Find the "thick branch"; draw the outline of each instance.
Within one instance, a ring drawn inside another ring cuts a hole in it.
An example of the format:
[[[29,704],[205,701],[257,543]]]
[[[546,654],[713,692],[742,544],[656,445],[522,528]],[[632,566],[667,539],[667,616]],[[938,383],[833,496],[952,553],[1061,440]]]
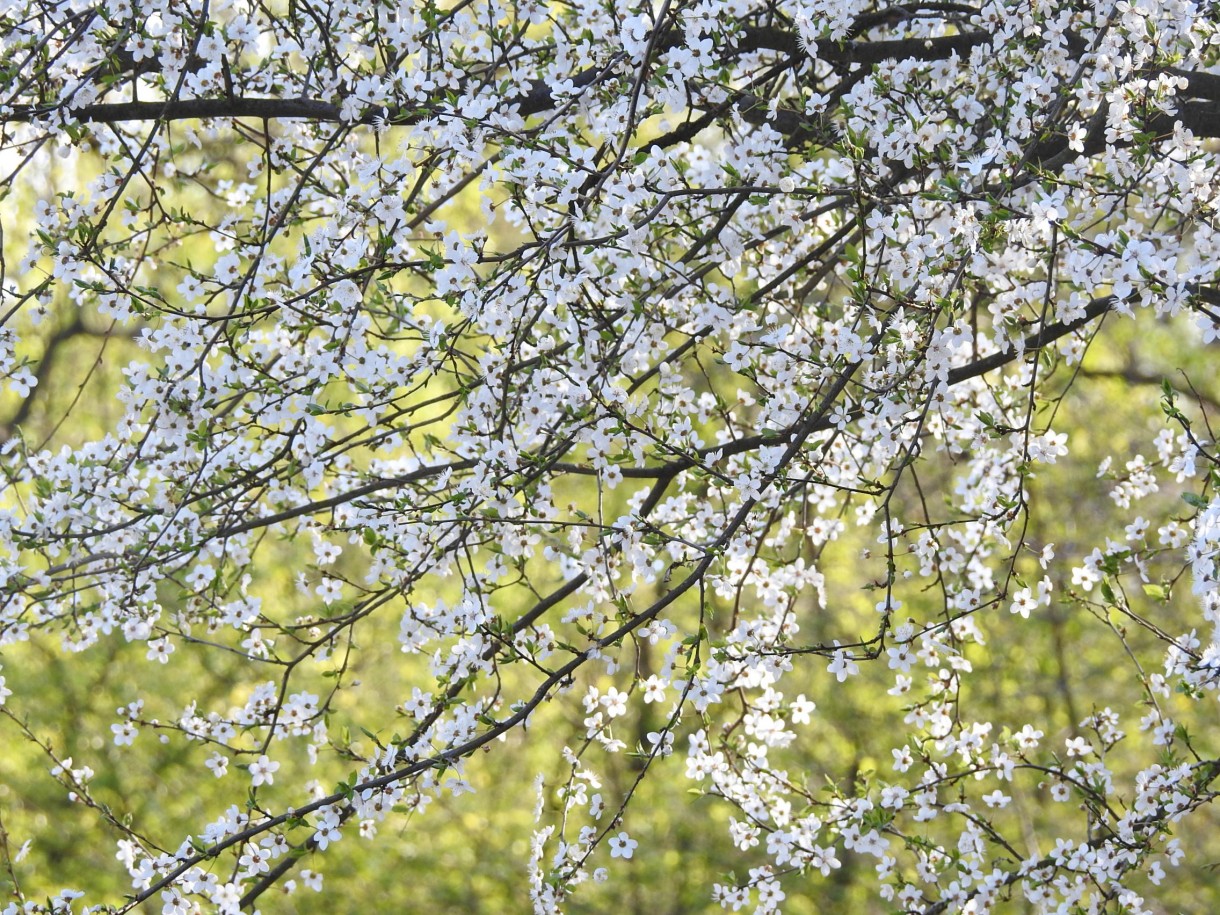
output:
[[[327,101],[307,98],[235,97],[157,101],[101,103],[68,110],[77,121],[95,123],[222,118],[301,119],[322,122],[342,122],[342,106]],[[932,61],[970,52],[972,48],[990,41],[992,36],[982,31],[928,39],[919,38],[818,44],[816,58],[833,63],[875,64],[885,60],[912,58]],[[736,51],[774,50],[799,60],[804,54],[794,31],[763,26],[746,30],[739,40]],[[381,121],[397,124],[415,123],[436,111],[420,107],[374,108],[363,111],[353,123],[370,124]],[[526,93],[508,101],[505,107],[517,106],[523,116],[549,110],[556,103],[548,82],[539,80]],[[6,120],[21,122],[52,116],[61,106],[15,106]],[[575,75],[570,82],[577,88],[584,88],[606,74],[605,68],[591,67]],[[659,52],[680,46],[685,40],[682,31],[672,29],[655,43]]]
[[[137,121],[234,118],[310,120],[320,122],[342,122],[342,106],[321,100],[307,98],[235,97],[228,98],[177,99],[141,102],[100,103],[69,110],[70,116],[80,122],[109,123]],[[384,122],[395,124],[415,123],[438,112],[435,108],[409,107],[388,108],[374,107],[362,112],[352,123],[369,124]],[[537,81],[526,94],[505,101],[503,108],[517,107],[520,113],[527,116],[548,110],[554,105],[554,99],[547,82]],[[20,122],[49,117],[59,110],[59,106],[15,106],[7,120]],[[576,75],[571,81],[579,90],[594,82],[606,73],[605,68],[590,68]]]
[[[988,32],[975,31],[955,35],[932,38],[913,38],[867,41],[819,42],[808,56],[831,63],[874,64],[893,59],[942,60],[952,56],[968,54],[974,47],[990,42],[993,38]],[[744,50],[773,50],[792,55],[804,54],[796,34],[790,30],[769,27],[748,30],[737,45]]]
[[[1020,352],[1034,352],[1075,331],[1107,312],[1115,303],[1116,299],[1112,295],[1090,301],[1082,316],[1070,322],[1057,322],[1044,326],[1037,332],[1026,337],[1021,351],[1011,347],[950,371],[948,384],[953,385],[1001,367],[1015,360]]]

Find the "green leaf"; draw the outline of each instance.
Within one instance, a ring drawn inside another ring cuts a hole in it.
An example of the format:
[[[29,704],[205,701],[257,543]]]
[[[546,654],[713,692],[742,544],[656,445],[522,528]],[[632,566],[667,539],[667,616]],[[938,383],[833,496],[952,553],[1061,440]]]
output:
[[[1208,504],[1204,498],[1193,492],[1184,492],[1180,495],[1182,500],[1193,507],[1200,509],[1206,508]]]
[[[1171,591],[1168,585],[1161,584],[1144,583],[1143,590],[1146,595],[1160,601],[1168,601]]]

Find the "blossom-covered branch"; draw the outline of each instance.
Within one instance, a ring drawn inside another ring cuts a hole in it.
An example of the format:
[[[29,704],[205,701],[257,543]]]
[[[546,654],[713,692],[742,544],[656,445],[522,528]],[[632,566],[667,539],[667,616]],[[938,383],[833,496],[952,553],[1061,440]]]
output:
[[[436,813],[478,804],[525,770],[535,786],[517,844],[537,913],[656,864],[648,785],[682,782],[726,843],[697,902],[775,913],[787,895],[913,912],[1143,910],[1178,905],[1165,868],[1197,866],[1178,843],[1212,800],[1220,750],[1205,723],[1220,685],[1220,484],[1206,346],[1218,338],[1220,36],[1214,16],[1184,0],[1069,3],[677,2],[250,3],[245,0],[19,0],[0,16],[0,379],[0,697],[19,798],[45,789],[114,840],[117,857],[86,868],[23,805],[0,796],[0,845],[15,912],[126,911],[154,902],[168,913],[251,910],[271,890],[319,889],[335,843],[397,850],[406,836],[449,841]],[[81,711],[59,731],[43,704],[80,683]]]

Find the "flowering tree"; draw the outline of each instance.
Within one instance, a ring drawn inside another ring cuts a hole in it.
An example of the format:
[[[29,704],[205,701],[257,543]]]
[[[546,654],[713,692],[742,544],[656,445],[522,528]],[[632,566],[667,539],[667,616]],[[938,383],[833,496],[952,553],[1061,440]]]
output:
[[[398,839],[381,821],[410,818],[532,746],[546,750],[532,843],[521,873],[537,912],[553,912],[645,853],[632,800],[646,780],[666,779],[723,807],[739,870],[706,890],[724,908],[769,912],[852,860],[867,870],[875,905],[910,912],[985,912],[1011,901],[1038,911],[1147,911],[1187,851],[1172,834],[1206,812],[1220,774],[1220,741],[1186,726],[1216,716],[1220,459],[1206,424],[1211,395],[1182,372],[1220,332],[1216,229],[1220,35],[1215,18],[1186,0],[919,2],[419,2],[187,0],[7,0],[0,15],[4,432],[0,526],[0,711],[7,745],[34,747],[81,814],[106,823],[128,877],[126,896],[79,890],[87,878],[61,864],[54,898],[22,891],[24,836],[0,796],[0,841],[13,900],[7,911],[238,911],[289,880],[319,887],[331,845]],[[64,751],[30,716],[46,652],[105,656],[124,671],[118,716],[94,723],[129,763],[175,747],[208,801],[182,821],[129,811],[101,786],[106,754]],[[1074,621],[1065,657],[1106,639],[1110,676],[1062,722],[986,685],[1064,618]],[[843,701],[894,709],[871,766],[810,769],[802,748]],[[1176,334],[1161,363],[1097,367],[1130,327]],[[1104,369],[1154,393],[1098,415],[1085,383]],[[599,790],[598,772],[630,754],[635,774],[623,791]],[[392,684],[361,676],[387,644],[397,653]],[[578,702],[576,732],[538,723]]]

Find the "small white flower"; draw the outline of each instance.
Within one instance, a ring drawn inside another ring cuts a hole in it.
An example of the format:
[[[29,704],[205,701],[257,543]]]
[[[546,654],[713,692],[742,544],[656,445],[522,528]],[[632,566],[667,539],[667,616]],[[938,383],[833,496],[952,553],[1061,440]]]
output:
[[[139,731],[131,721],[125,721],[124,722],[111,725],[111,729],[114,735],[114,743],[118,746],[128,746],[132,744]]]
[[[627,859],[632,858],[635,849],[638,845],[637,841],[630,838],[628,833],[624,831],[613,837],[609,841],[612,858],[621,857]]]
[[[265,784],[272,784],[274,780],[274,773],[280,768],[280,764],[271,760],[266,755],[262,755],[248,767],[252,777],[252,785],[256,787]]]

